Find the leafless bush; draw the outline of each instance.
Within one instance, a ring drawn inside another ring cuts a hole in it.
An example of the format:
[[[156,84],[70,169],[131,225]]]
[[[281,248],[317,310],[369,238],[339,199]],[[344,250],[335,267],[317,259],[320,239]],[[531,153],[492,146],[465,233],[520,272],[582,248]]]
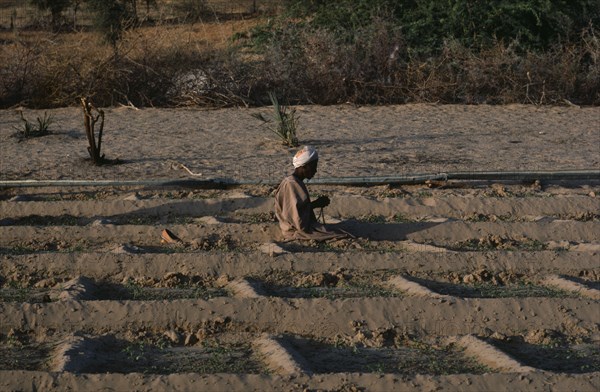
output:
[[[498,42],[490,48],[476,51],[465,47],[455,41],[448,41],[438,56],[423,57],[408,51],[400,34],[383,21],[376,21],[368,29],[358,30],[352,42],[342,42],[332,33],[326,31],[284,30],[270,46],[265,57],[263,72],[269,83],[291,99],[322,104],[346,102],[377,104],[415,102],[465,103],[471,104],[484,103],[496,104],[517,103],[550,104],[571,101],[587,104],[598,104],[600,84],[598,59],[600,55],[598,39],[589,31],[580,44],[564,44],[546,52],[518,53],[515,45]]]
[[[101,106],[109,106],[119,104],[130,104],[142,106],[169,105],[166,93],[174,82],[174,76],[181,70],[194,65],[189,62],[202,62],[203,58],[196,51],[185,50],[177,45],[170,45],[167,39],[159,39],[155,36],[141,38],[134,36],[120,43],[117,52],[108,46],[100,44],[96,38],[89,34],[81,33],[81,39],[74,41],[64,42],[40,41],[32,45],[20,39],[12,45],[2,47],[10,61],[0,65],[0,73],[3,77],[0,87],[0,104],[5,107],[19,104],[35,107],[51,107],[72,105],[77,104],[80,96],[90,96]]]
[[[438,60],[448,85],[453,85],[452,91],[439,91],[436,95],[438,99],[445,102],[484,103],[500,103],[554,104],[572,100],[586,104],[596,104],[600,102],[597,90],[600,86],[599,67],[598,59],[600,51],[596,40],[594,48],[592,39],[591,44],[579,45],[574,44],[557,46],[551,50],[543,53],[530,52],[522,54],[516,53],[513,46],[499,43],[487,50],[477,53],[453,43],[447,44],[443,56]]]
[[[10,106],[17,102],[23,101],[23,97],[28,95],[31,82],[35,75],[38,65],[40,53],[40,49],[39,45],[29,44],[25,44],[21,42],[17,42],[0,46],[0,56],[4,60],[0,66],[0,104],[5,107]]]
[[[402,55],[405,49],[401,35],[382,20],[367,29],[359,29],[351,42],[342,41],[333,33],[327,30],[309,30],[293,25],[284,26],[273,42],[269,43],[265,55],[262,72],[269,85],[283,91],[291,100],[327,104],[350,101],[355,102],[386,103],[397,101],[393,95],[399,95],[400,90],[397,69],[403,67]]]
[[[346,102],[374,104],[418,102],[467,103],[522,103],[549,104],[569,101],[579,104],[600,104],[600,42],[590,29],[578,43],[562,44],[547,52],[519,53],[514,45],[499,42],[488,49],[475,51],[450,40],[438,56],[424,57],[408,49],[399,31],[382,19],[355,31],[352,39],[342,40],[333,33],[322,30],[311,30],[292,24],[282,25],[261,53],[249,52],[237,46],[213,46],[212,42],[195,39],[193,28],[160,26],[127,32],[116,52],[91,33],[48,35],[41,39],[29,40],[18,36],[0,44],[0,85],[0,106],[7,107],[19,104],[32,107],[50,107],[76,105],[80,96],[89,96],[101,107],[121,104],[139,106],[170,106],[193,105],[209,107],[268,105],[268,91],[276,91],[293,103],[332,104]]]

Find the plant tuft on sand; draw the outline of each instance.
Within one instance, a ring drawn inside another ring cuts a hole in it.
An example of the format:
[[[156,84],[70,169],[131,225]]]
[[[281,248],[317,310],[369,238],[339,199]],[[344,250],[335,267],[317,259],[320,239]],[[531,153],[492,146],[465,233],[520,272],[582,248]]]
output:
[[[270,128],[276,135],[282,139],[284,145],[291,147],[297,147],[299,143],[296,133],[298,123],[298,119],[296,116],[296,109],[284,105],[280,105],[275,93],[269,92],[268,94],[274,109],[274,114],[272,119],[267,118],[260,113],[253,114],[254,117],[262,121],[266,124],[275,121],[275,126]]]
[[[14,127],[17,130],[16,137],[21,140],[34,137],[38,137],[43,136],[49,134],[49,127],[53,122],[52,117],[45,112],[42,118],[36,117],[37,125],[28,121],[23,115],[23,111],[19,111],[20,117],[23,123],[22,128]]]

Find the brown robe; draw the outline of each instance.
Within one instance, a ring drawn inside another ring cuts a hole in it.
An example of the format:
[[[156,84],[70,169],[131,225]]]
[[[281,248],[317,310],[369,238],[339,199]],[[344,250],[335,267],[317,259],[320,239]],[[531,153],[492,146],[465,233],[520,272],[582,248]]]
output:
[[[321,241],[338,238],[344,238],[348,235],[328,229],[325,225],[319,223],[314,213],[311,203],[308,191],[304,183],[294,175],[289,175],[283,179],[275,193],[275,213],[285,240],[314,240]]]

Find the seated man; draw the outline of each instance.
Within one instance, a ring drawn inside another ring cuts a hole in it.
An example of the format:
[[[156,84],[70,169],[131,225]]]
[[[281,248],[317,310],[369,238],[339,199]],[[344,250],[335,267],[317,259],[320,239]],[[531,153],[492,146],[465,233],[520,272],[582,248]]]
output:
[[[347,234],[328,229],[325,225],[319,223],[312,209],[326,207],[330,202],[329,197],[323,196],[311,202],[308,191],[303,180],[313,178],[317,171],[318,157],[317,151],[313,147],[305,146],[293,157],[293,165],[295,169],[293,174],[284,178],[275,193],[276,215],[285,240],[313,240],[322,241],[332,239],[346,238]]]

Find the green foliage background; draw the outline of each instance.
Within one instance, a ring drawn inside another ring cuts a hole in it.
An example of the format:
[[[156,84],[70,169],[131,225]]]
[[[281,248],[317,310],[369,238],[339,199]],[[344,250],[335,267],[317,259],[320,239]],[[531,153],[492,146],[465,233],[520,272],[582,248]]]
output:
[[[488,47],[498,41],[508,42],[517,41],[520,49],[546,50],[556,43],[577,40],[583,29],[600,26],[600,1],[593,0],[432,0],[293,0],[289,2],[290,15],[308,19],[311,26],[317,28],[324,28],[338,33],[340,37],[347,39],[351,37],[352,32],[369,24],[377,17],[391,21],[400,28],[408,46],[420,52],[435,52],[441,49],[445,40],[453,39],[470,48],[479,48]]]

